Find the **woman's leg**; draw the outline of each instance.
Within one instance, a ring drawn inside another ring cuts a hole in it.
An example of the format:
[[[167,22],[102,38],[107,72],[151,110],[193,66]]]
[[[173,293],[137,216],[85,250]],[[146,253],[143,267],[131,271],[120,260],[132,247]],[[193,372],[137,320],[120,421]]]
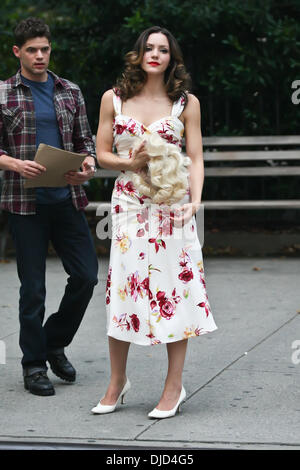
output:
[[[188,340],[184,340],[176,342],[167,344],[168,360],[168,371],[163,392],[160,400],[156,408],[159,410],[171,410],[176,404],[179,398],[182,386],[182,374],[186,355],[187,345]]]
[[[126,382],[126,370],[127,360],[130,343],[118,340],[112,337],[109,337],[109,346],[111,369],[111,376],[109,385],[105,395],[101,401],[101,405],[111,405],[115,404]]]

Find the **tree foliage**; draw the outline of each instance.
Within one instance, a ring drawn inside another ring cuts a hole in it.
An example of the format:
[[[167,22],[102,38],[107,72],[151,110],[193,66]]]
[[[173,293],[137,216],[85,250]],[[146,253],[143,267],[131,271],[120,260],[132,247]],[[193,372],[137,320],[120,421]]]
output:
[[[40,16],[50,25],[53,37],[51,67],[57,73],[79,84],[85,96],[92,129],[96,133],[100,99],[103,92],[112,86],[122,71],[124,54],[130,49],[141,31],[155,23],[169,29],[179,41],[184,55],[186,65],[193,78],[193,91],[200,98],[202,114],[202,129],[204,135],[233,135],[294,134],[298,132],[298,122],[299,108],[291,102],[293,80],[300,79],[300,23],[299,0],[195,0],[85,0],[60,0],[37,0],[31,4],[24,0],[2,0],[0,23],[0,80],[16,73],[17,63],[11,52],[13,40],[13,29],[18,21],[29,16]]]

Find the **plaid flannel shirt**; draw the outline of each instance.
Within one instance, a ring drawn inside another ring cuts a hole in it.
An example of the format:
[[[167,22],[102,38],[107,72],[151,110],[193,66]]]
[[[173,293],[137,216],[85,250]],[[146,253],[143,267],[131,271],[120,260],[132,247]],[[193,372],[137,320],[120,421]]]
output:
[[[20,69],[17,74],[4,82],[0,82],[0,160],[3,153],[15,158],[25,160],[33,160],[36,152],[36,127],[34,103],[30,88],[22,83]],[[54,78],[54,104],[64,149],[70,151],[81,153],[87,153],[96,159],[95,148],[88,120],[83,96],[78,86],[67,80],[60,78],[48,70]],[[17,172],[9,171],[4,171],[2,187],[1,204],[2,209],[21,215],[35,214],[36,207],[35,188],[25,189],[24,184],[25,179]],[[88,202],[84,189],[81,185],[70,185],[72,200],[77,210],[84,209]]]

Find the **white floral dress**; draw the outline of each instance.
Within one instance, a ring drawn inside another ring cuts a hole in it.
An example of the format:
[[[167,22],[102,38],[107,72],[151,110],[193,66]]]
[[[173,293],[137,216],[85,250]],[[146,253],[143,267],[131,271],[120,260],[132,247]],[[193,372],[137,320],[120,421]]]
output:
[[[210,307],[206,292],[201,248],[197,234],[194,216],[182,229],[173,227],[169,218],[170,206],[151,204],[151,199],[138,192],[131,181],[132,171],[120,172],[115,182],[112,198],[112,241],[106,291],[107,323],[107,335],[117,339],[142,345],[150,345],[173,342],[211,332],[217,329]],[[179,117],[184,108],[184,97],[174,103],[171,116],[158,120],[147,127],[135,119],[122,114],[122,101],[115,92],[113,98],[115,113],[113,127],[114,145],[120,157],[130,158],[135,139],[146,133],[157,132],[169,142],[181,147],[184,126]],[[189,202],[189,193],[179,204]]]

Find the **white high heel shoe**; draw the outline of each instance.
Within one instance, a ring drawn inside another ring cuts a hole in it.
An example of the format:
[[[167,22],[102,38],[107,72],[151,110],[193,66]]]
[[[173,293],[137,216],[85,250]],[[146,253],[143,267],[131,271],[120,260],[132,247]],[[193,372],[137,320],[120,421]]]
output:
[[[178,401],[173,409],[169,410],[159,410],[155,407],[148,415],[148,417],[153,418],[157,418],[161,419],[171,417],[176,415],[177,410],[180,411],[180,407],[181,403],[185,401],[186,397],[186,392],[183,386],[182,387],[181,392]]]
[[[94,414],[104,414],[114,412],[119,401],[121,398],[121,404],[124,404],[124,398],[126,393],[127,393],[131,386],[129,379],[127,379],[126,383],[121,392],[115,404],[113,405],[105,405],[101,404],[101,399],[98,404],[98,405],[90,411]]]

